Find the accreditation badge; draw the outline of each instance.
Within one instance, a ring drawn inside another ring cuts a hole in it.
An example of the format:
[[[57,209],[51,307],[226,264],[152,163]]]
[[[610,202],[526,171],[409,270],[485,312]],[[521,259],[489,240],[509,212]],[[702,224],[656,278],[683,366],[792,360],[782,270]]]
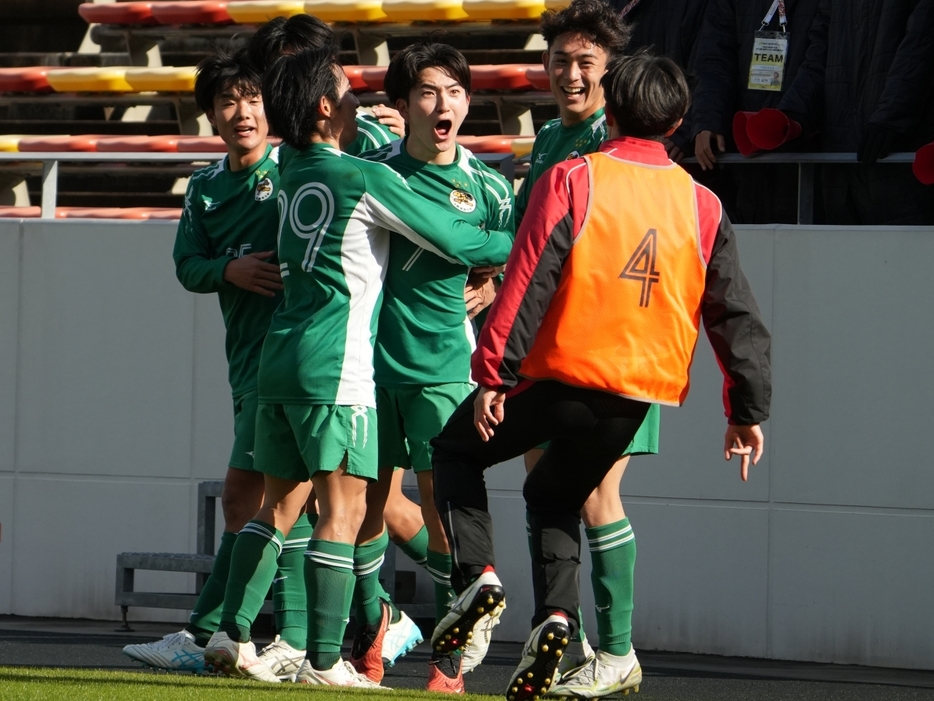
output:
[[[748,80],[748,90],[782,91],[785,66],[788,52],[789,34],[785,32],[758,31],[755,35]]]

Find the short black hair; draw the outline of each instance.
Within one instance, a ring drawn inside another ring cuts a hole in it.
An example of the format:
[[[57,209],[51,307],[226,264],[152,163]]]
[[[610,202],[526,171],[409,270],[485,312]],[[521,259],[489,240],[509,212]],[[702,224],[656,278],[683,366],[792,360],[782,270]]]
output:
[[[631,27],[610,6],[605,0],[574,0],[568,7],[558,10],[547,10],[541,15],[540,31],[550,50],[556,38],[566,33],[579,34],[606,50],[610,57],[622,55],[630,39]]]
[[[337,57],[329,46],[281,56],[267,69],[262,82],[262,91],[266,116],[270,126],[285,143],[302,152],[310,145],[319,115],[318,105],[322,97],[327,97],[336,103],[339,99],[339,79],[336,71],[341,70]]]
[[[205,112],[214,109],[214,99],[229,90],[234,90],[243,96],[260,95],[262,76],[251,63],[245,50],[241,50],[234,54],[219,52],[204,59],[197,65],[194,92],[196,103],[199,109]]]
[[[298,53],[302,51],[326,48],[336,55],[340,47],[340,42],[337,36],[325,22],[311,15],[300,14],[288,18],[282,17],[273,18],[258,29],[251,39],[247,49],[251,60],[260,72],[265,72],[272,63],[281,55]]]
[[[658,140],[683,118],[690,104],[690,91],[684,72],[672,59],[641,51],[633,55],[618,57],[611,62],[602,80],[607,109],[614,117],[621,135]]]
[[[394,105],[398,99],[408,101],[411,90],[418,85],[421,72],[428,68],[437,68],[455,80],[463,87],[468,95],[471,91],[471,75],[469,63],[462,53],[448,44],[428,42],[421,42],[407,46],[395,55],[390,62],[384,78],[384,88],[390,103]]]

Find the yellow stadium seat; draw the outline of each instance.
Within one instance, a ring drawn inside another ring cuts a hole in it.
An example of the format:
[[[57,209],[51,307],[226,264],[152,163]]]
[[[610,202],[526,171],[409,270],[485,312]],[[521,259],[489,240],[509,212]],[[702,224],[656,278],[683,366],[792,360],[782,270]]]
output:
[[[232,0],[227,3],[227,11],[234,22],[243,24],[256,23],[263,23],[275,17],[289,17],[305,13],[304,0]]]
[[[126,81],[134,91],[139,92],[155,91],[160,92],[193,92],[195,80],[195,67],[166,67],[132,68],[126,69]]]
[[[89,68],[72,68],[50,71],[47,75],[48,82],[56,92],[132,92],[133,88],[126,81],[126,67],[91,67]]]
[[[455,21],[468,19],[463,7],[463,0],[383,0],[383,10],[391,22],[446,21]]]
[[[510,145],[514,155],[518,158],[528,155],[531,153],[534,142],[534,137],[521,137],[513,140]]]
[[[463,9],[470,20],[484,21],[489,20],[538,20],[545,9],[545,0],[463,0]]]
[[[571,0],[545,0],[545,8],[549,10],[560,10],[565,8],[570,5]]]
[[[0,152],[17,152],[19,149],[19,142],[22,137],[21,135],[0,135]]]
[[[304,5],[305,13],[312,15],[326,22],[375,22],[386,21],[387,17],[382,7],[383,0],[305,0]]]

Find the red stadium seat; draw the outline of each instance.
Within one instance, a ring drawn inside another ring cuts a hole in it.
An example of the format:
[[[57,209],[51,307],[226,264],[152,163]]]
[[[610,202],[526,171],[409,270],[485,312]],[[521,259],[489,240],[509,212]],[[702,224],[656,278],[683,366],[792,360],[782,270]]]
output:
[[[182,210],[178,208],[148,208],[148,211],[144,212],[146,219],[155,220],[178,220],[181,216]]]
[[[512,142],[517,139],[526,137],[507,135],[491,135],[489,136],[458,136],[457,141],[462,147],[466,148],[475,153],[512,153]]]
[[[35,136],[22,138],[19,143],[19,152],[94,152],[99,140],[108,136],[106,135],[70,135],[68,136]]]
[[[365,92],[371,90],[363,76],[364,71],[370,67],[353,65],[346,65],[342,67],[350,83],[351,89],[355,92]]]
[[[529,67],[526,72],[526,77],[536,90],[550,91],[550,82],[546,70],[541,66],[536,66],[532,67]]]
[[[87,2],[81,4],[78,8],[79,15],[89,23],[128,25],[150,25],[158,23],[152,12],[152,2],[120,2],[101,4]]]
[[[471,66],[472,90],[507,91],[529,90],[534,87],[527,77],[526,74],[530,66],[526,64],[502,64],[498,65],[477,65]]]
[[[177,143],[177,151],[181,153],[226,153],[226,147],[220,136],[213,136],[211,137],[192,137],[181,140]]]
[[[41,216],[41,208],[37,206],[18,207],[12,206],[0,206],[0,218],[37,218]]]
[[[36,93],[52,92],[53,90],[47,79],[48,72],[56,69],[42,66],[35,67],[7,68],[0,68],[0,92],[13,92]]]
[[[387,68],[385,65],[379,67],[366,67],[361,71],[362,78],[369,90],[376,92],[384,90],[384,80]]]
[[[173,135],[147,136],[117,136],[102,138],[98,140],[96,148],[97,152],[167,152],[174,153],[178,152],[179,136]]]
[[[234,22],[228,13],[226,7],[226,2],[209,1],[189,1],[183,2],[157,2],[152,4],[153,14],[161,25],[175,24],[216,25],[229,24]]]

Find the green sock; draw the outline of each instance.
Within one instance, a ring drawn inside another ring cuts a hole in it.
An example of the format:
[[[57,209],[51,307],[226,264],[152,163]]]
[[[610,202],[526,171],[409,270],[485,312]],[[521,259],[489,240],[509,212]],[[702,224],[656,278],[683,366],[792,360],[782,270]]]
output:
[[[428,549],[427,554],[427,570],[434,583],[436,622],[440,623],[441,619],[447,614],[450,604],[454,598],[454,593],[450,583],[452,560],[450,553],[440,553]]]
[[[622,656],[628,654],[631,648],[634,571],[636,556],[636,543],[628,518],[611,524],[585,529],[592,560],[591,578],[594,594],[600,649],[610,654]]]
[[[354,606],[357,625],[379,626],[382,616],[382,609],[380,601],[379,592],[382,588],[379,582],[379,573],[389,541],[388,533],[385,528],[382,534],[376,539],[366,544],[355,546],[353,556],[353,568],[356,579],[354,595]]]
[[[340,658],[340,649],[351,607],[355,583],[354,568],[354,546],[349,544],[313,539],[309,542],[305,565],[305,579],[309,604],[308,617],[306,655],[313,667],[319,670],[330,669]]]
[[[414,537],[404,543],[398,544],[398,548],[406,555],[417,565],[424,568],[427,564],[428,552],[428,535],[427,528],[423,525]]]
[[[195,638],[196,644],[202,647],[206,645],[210,638],[218,629],[220,621],[230,567],[231,556],[237,536],[235,532],[223,531],[211,573],[204,585],[194,608],[191,613],[187,629]]]
[[[377,588],[377,594],[378,598],[387,604],[390,609],[390,623],[393,624],[397,623],[401,618],[401,613],[392,600],[389,594],[384,588],[381,581],[377,580],[376,584]]]
[[[282,640],[297,650],[304,650],[307,638],[307,622],[306,591],[304,579],[304,554],[313,529],[306,515],[302,514],[284,541],[282,552],[277,561],[278,570],[273,581],[273,604],[276,630]]]
[[[254,520],[249,522],[237,536],[232,555],[222,615],[219,628],[236,641],[245,642],[250,640],[250,629],[262,607],[276,571],[276,562],[281,552],[284,537],[282,533],[269,524]]]

